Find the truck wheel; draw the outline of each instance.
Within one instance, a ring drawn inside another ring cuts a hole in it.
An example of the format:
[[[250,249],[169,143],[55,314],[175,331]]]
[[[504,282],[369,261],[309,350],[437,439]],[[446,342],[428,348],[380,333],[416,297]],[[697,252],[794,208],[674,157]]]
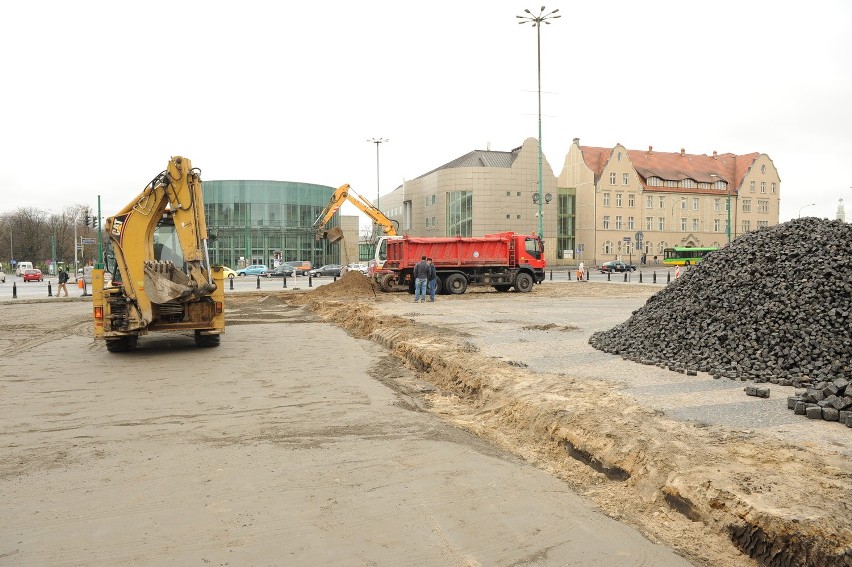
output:
[[[531,275],[527,273],[521,273],[517,275],[515,282],[514,287],[517,292],[530,292],[534,284],[534,281]]]
[[[508,292],[512,286],[508,284],[501,284],[499,285],[494,285],[493,287],[499,292]]]
[[[194,333],[195,342],[197,347],[218,347],[220,344],[220,335],[217,334],[213,335],[207,335],[198,330],[197,329]]]
[[[382,291],[387,292],[393,288],[394,284],[394,275],[389,273],[382,276],[379,281],[379,286]]]
[[[466,291],[468,283],[466,277],[462,274],[456,273],[448,275],[445,281],[445,288],[449,294],[462,294]]]
[[[106,339],[106,346],[108,351],[113,353],[130,351],[136,349],[138,336],[132,335],[114,338]]]

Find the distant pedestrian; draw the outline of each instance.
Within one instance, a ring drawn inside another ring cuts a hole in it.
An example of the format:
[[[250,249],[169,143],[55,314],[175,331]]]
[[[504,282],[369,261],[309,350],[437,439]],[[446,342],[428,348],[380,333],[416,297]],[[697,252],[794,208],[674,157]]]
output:
[[[658,256],[656,255],[654,255],[653,260],[655,265],[657,265],[659,263],[658,260]]]
[[[437,275],[435,266],[432,258],[427,258],[427,262],[430,268],[430,272],[428,282],[428,288],[431,302],[435,302],[435,297],[437,285]]]
[[[58,273],[58,284],[56,297],[59,297],[61,291],[64,291],[67,298],[68,294],[66,283],[67,284],[69,277],[67,273],[64,268],[61,268]]]
[[[584,262],[581,261],[578,266],[577,273],[577,281],[579,282],[584,280],[585,278],[585,269]]]
[[[646,253],[643,253],[641,257],[641,264],[644,265],[646,264],[647,258]]]
[[[425,302],[427,291],[427,286],[431,270],[427,261],[427,257],[423,255],[420,262],[415,265],[413,272],[413,277],[415,281],[415,297],[414,302]]]
[[[676,266],[675,274],[675,278],[678,279],[680,275],[680,265]]]

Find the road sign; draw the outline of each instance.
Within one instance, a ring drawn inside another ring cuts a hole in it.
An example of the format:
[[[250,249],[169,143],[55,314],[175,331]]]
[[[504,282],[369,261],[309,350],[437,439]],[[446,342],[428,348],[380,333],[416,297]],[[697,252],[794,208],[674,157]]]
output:
[[[635,238],[637,242],[641,242],[642,241],[644,236],[642,231],[637,231],[635,235]]]
[[[96,240],[93,238],[82,238],[81,236],[81,244],[85,245],[86,244],[95,244]]]
[[[627,236],[625,237],[623,237],[623,241],[629,243],[631,242],[631,237]]]
[[[584,244],[580,243],[582,244],[578,244],[577,250],[579,251],[577,252],[583,252],[584,250]]]

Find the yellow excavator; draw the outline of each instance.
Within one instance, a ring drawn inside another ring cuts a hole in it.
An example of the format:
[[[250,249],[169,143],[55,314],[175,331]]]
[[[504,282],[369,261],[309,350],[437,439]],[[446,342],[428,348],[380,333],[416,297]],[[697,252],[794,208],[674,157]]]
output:
[[[127,351],[136,348],[138,337],[152,331],[193,331],[196,345],[200,347],[217,347],[225,325],[223,271],[221,266],[210,266],[207,227],[204,213],[200,170],[193,168],[189,159],[180,156],[171,158],[166,169],[154,178],[136,198],[115,215],[106,219],[105,228],[108,238],[107,268],[112,274],[111,284],[105,285],[103,264],[92,271],[92,295],[95,339],[105,340],[109,352]]]
[[[335,190],[328,203],[316,220],[313,225],[318,240],[326,239],[333,243],[343,239],[343,232],[340,227],[324,228],[342,204],[348,200],[368,216],[383,232],[387,236],[397,236],[396,221],[391,220],[366,198],[351,189],[350,184],[344,184]]]

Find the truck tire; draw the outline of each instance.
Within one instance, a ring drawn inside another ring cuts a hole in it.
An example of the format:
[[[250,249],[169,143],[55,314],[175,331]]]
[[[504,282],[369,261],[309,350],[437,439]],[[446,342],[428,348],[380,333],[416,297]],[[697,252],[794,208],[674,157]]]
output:
[[[534,284],[534,280],[530,274],[524,272],[518,274],[515,280],[514,287],[517,292],[527,292],[531,291]]]
[[[444,283],[447,293],[456,295],[465,293],[468,284],[467,279],[462,273],[454,273],[447,276]]]
[[[507,292],[513,287],[509,284],[500,284],[498,285],[494,285],[493,287],[499,292]]]
[[[390,291],[394,286],[394,274],[389,273],[381,276],[379,280],[379,287],[382,291],[386,292]]]
[[[112,353],[130,351],[135,349],[137,345],[137,341],[138,337],[134,335],[129,335],[116,338],[110,338],[106,339],[106,346],[108,351]]]

